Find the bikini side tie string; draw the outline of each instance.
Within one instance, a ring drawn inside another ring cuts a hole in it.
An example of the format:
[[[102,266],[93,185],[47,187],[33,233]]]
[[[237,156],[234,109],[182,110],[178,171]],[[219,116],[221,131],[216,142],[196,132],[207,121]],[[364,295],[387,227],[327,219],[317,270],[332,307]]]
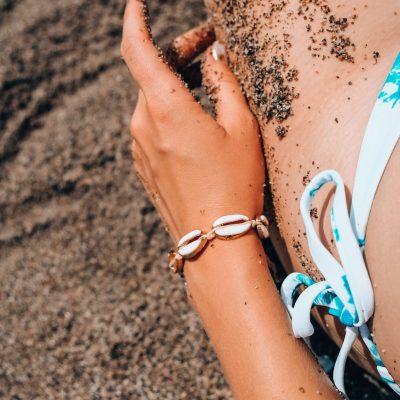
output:
[[[324,277],[324,281],[316,282],[305,274],[293,273],[286,278],[281,287],[281,295],[291,317],[294,336],[304,338],[311,336],[314,331],[310,318],[311,309],[315,306],[322,306],[327,307],[330,314],[338,318],[346,327],[345,338],[334,367],[333,380],[338,389],[345,394],[344,379],[344,373],[346,361],[351,348],[359,333],[375,361],[379,375],[400,396],[400,386],[396,384],[393,378],[385,367],[373,341],[366,323],[372,315],[374,310],[374,299],[372,286],[365,265],[361,246],[353,230],[346,202],[345,189],[341,176],[335,170],[326,170],[315,176],[307,186],[302,196],[300,206],[301,214],[305,225],[311,256]],[[311,202],[321,188],[330,181],[337,185],[330,214],[333,237],[341,262],[340,264],[321,241],[316,231],[310,214]],[[300,294],[294,305],[294,299],[300,286],[306,286],[305,290]]]
[[[314,331],[309,317],[312,306],[326,306],[330,314],[338,318],[346,328],[345,338],[335,364],[333,379],[338,389],[345,393],[344,382],[344,371],[347,358],[353,344],[359,334],[376,362],[379,376],[400,396],[400,387],[386,369],[366,324],[374,310],[374,301],[373,292],[363,257],[367,224],[374,197],[383,173],[400,136],[400,52],[382,87],[370,116],[360,151],[352,195],[352,206],[349,218],[347,207],[343,180],[336,171],[328,170],[317,175],[307,186],[301,200],[301,213],[304,221],[311,255],[326,280],[317,283],[305,274],[293,273],[286,278],[281,288],[281,295],[291,317],[294,332],[297,337],[309,337]],[[330,181],[337,185],[331,213],[331,225],[335,244],[341,260],[341,265],[322,243],[316,232],[310,216],[310,208],[312,200],[320,188]],[[294,299],[300,286],[306,286],[294,305]]]

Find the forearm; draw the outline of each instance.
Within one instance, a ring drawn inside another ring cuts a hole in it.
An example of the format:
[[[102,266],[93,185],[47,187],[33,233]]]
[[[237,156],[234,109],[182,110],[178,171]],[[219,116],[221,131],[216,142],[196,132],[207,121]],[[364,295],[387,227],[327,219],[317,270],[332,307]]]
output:
[[[214,346],[236,399],[322,399],[336,399],[340,397],[303,342],[293,337],[288,318],[268,269],[266,257],[259,239],[252,233],[237,240],[229,241],[214,240],[196,261],[188,262],[185,267],[185,275],[188,286],[189,298],[201,317]]]
[[[125,14],[122,47],[124,57],[141,90],[131,124],[131,132],[134,138],[132,149],[135,169],[173,236],[178,236],[195,227],[207,228],[212,220],[210,213],[215,217],[240,212],[251,217],[260,213],[263,207],[265,174],[262,150],[260,146],[258,124],[248,108],[235,75],[229,70],[224,52],[208,49],[203,64],[203,77],[215,99],[216,119],[207,114],[167,65],[160,61],[158,49],[153,44],[147,29],[142,0],[128,2]],[[253,232],[237,240],[226,242],[215,239],[195,261],[186,262],[185,271],[191,300],[198,311],[214,344],[234,393],[238,399],[334,399],[338,397],[328,380],[319,370],[317,364],[303,344],[292,336],[288,320],[267,268],[266,258],[257,235]]]

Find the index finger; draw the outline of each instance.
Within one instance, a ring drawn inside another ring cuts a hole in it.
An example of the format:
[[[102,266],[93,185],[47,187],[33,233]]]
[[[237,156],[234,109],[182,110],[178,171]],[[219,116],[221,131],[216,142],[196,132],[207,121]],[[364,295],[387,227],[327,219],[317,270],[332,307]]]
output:
[[[163,99],[163,94],[173,92],[182,96],[193,98],[183,85],[183,83],[163,60],[160,50],[154,44],[147,23],[147,13],[145,1],[140,0],[129,0],[125,10],[121,50],[124,59],[127,64],[130,71],[144,93],[146,98],[152,97],[152,100],[157,99]]]

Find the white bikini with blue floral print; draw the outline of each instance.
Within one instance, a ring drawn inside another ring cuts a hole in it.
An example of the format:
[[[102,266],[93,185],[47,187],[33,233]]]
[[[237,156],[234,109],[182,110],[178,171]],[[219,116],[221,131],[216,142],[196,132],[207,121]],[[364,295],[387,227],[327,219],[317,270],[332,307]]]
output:
[[[376,363],[378,372],[384,382],[388,384],[394,392],[400,395],[400,387],[385,367],[370,333],[367,323],[374,310],[374,297],[373,290],[364,259],[365,236],[369,215],[378,185],[393,151],[400,136],[400,52],[378,96],[370,117],[359,156],[352,196],[352,205],[350,215],[347,208],[344,183],[339,173],[333,170],[323,171],[314,177],[305,189],[300,202],[300,208],[306,231],[309,248],[314,262],[326,280],[316,282],[305,274],[293,273],[286,278],[281,287],[281,296],[292,319],[292,325],[295,336],[305,338],[311,336],[314,331],[310,318],[311,307],[323,306],[328,308],[328,312],[339,319],[346,329],[346,335],[335,364],[333,377],[336,387],[345,394],[344,373],[347,357],[356,338],[360,335]],[[331,224],[334,241],[340,257],[340,264],[321,241],[314,227],[310,212],[311,204],[319,189],[330,181],[337,185],[331,211]],[[295,301],[296,294],[301,286],[307,287]]]

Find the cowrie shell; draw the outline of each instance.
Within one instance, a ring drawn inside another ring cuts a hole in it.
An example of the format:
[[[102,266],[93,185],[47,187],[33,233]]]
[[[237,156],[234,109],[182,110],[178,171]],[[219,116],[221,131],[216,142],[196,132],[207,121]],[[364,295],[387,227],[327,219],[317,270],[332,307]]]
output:
[[[269,229],[268,231],[269,224],[268,219],[263,215],[261,215],[256,218],[256,227],[258,235],[260,238],[261,239],[267,239],[269,236]]]
[[[175,273],[181,273],[181,272],[183,268],[183,261],[182,257],[178,256],[176,252],[173,250],[171,250],[168,255],[169,261],[169,268]]]
[[[269,224],[268,218],[267,220],[266,216],[262,215],[261,215],[258,217],[256,218],[259,219],[267,228]]]
[[[238,214],[234,214],[232,215],[228,215],[218,218],[213,224],[213,228],[216,235],[220,238],[224,238],[228,239],[240,236],[247,232],[252,226],[252,221],[246,216]]]
[[[190,242],[198,237],[202,234],[202,231],[198,229],[196,230],[194,230],[186,234],[180,239],[178,243],[178,247],[182,246],[182,245]]]
[[[213,225],[212,226],[213,228],[230,223],[235,223],[249,221],[249,219],[247,216],[238,214],[233,214],[231,215],[226,215],[221,217],[214,221]]]
[[[268,229],[265,225],[261,224],[260,224],[255,228],[257,228],[257,232],[261,240],[262,239],[267,239],[269,237],[269,233]]]
[[[189,258],[193,257],[197,254],[203,249],[207,242],[207,238],[203,234],[202,230],[195,230],[190,232],[181,238],[178,244],[178,252],[181,256],[185,258]]]

